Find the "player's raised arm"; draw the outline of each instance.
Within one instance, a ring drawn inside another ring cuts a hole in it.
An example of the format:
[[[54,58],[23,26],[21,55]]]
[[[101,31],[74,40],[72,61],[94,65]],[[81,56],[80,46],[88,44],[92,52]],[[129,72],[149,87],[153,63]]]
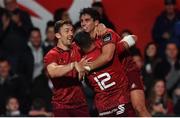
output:
[[[116,36],[113,34],[106,34],[108,35],[104,36],[103,41],[104,44],[102,48],[102,52],[100,56],[94,61],[93,62],[86,65],[86,69],[91,70],[98,68],[106,64],[111,61],[114,55],[115,50],[117,50],[118,54],[120,55],[124,50],[128,49],[134,45],[136,40],[137,40],[137,37],[135,35],[131,35],[124,37],[121,41],[117,42],[117,36]]]
[[[119,55],[121,55],[124,50],[128,50],[130,47],[134,46],[137,40],[137,36],[135,35],[127,35],[129,36],[125,36],[122,40],[117,43],[117,47],[116,48]]]
[[[116,48],[119,55],[125,50],[127,50],[134,45],[135,45],[135,44],[137,41],[137,36],[135,35],[129,35],[127,36],[126,36],[121,40],[117,43],[117,47]],[[108,34],[108,29],[104,24],[100,23],[95,27],[95,32],[93,37],[100,36],[102,36],[106,34],[107,32]]]

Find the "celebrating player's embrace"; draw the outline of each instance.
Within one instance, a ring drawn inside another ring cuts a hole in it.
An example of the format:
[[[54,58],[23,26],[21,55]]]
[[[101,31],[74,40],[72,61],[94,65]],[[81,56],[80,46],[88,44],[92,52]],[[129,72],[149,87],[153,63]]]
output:
[[[84,96],[81,83],[79,80],[86,76],[89,82],[95,93],[95,104],[98,110],[99,116],[136,116],[136,112],[140,116],[150,116],[145,107],[143,86],[142,84],[136,67],[133,67],[135,70],[127,71],[128,66],[119,60],[119,55],[135,44],[137,38],[133,35],[126,36],[121,40],[117,33],[107,28],[103,25],[99,23],[100,16],[97,11],[91,8],[86,8],[81,11],[80,16],[81,26],[83,30],[75,35],[75,44],[73,41],[73,27],[70,21],[57,21],[55,25],[56,38],[58,39],[57,46],[50,50],[44,58],[45,65],[48,74],[51,79],[54,86],[53,99],[52,97],[53,111],[55,116],[89,116],[88,108],[86,102],[85,96]],[[137,96],[140,97],[137,100]]]

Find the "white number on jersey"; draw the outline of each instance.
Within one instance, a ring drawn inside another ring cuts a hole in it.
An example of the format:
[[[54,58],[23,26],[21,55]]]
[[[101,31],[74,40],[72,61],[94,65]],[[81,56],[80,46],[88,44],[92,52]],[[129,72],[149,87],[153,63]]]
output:
[[[94,79],[98,84],[101,90],[104,90],[116,84],[115,82],[111,82],[112,83],[106,84],[107,81],[109,81],[111,79],[111,77],[109,73],[104,73],[97,76],[97,77],[94,77]],[[103,77],[104,79],[102,79]],[[102,79],[102,80],[101,80]]]

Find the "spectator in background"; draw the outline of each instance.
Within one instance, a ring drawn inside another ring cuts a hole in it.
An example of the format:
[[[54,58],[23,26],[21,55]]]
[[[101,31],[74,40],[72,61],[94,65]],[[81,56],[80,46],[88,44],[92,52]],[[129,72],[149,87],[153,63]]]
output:
[[[180,20],[180,13],[176,8],[176,0],[164,0],[165,8],[165,9],[157,18],[154,24],[154,26],[152,32],[152,36],[156,43],[160,46],[159,51],[160,51],[160,55],[164,55],[165,45],[166,47],[167,42],[171,40],[174,37],[173,30],[175,23]]]
[[[174,107],[174,113],[177,115],[175,116],[180,116],[180,109],[179,111],[180,107],[180,99],[178,99],[178,100]]]
[[[179,21],[175,23],[174,30],[174,35],[172,39],[172,41],[174,41],[177,45],[179,49],[180,47],[180,21]]]
[[[41,35],[40,30],[39,28],[33,28],[31,31],[29,39],[28,46],[26,51],[23,55],[20,62],[21,62],[20,68],[19,69],[20,73],[25,75],[27,79],[27,83],[29,87],[30,87],[30,86],[35,78],[41,74],[43,69],[43,59],[44,51],[42,45]]]
[[[107,28],[111,28],[111,29],[115,30],[115,26],[113,24],[108,18],[105,12],[105,10],[102,3],[100,2],[95,2],[92,4],[92,8],[93,8],[99,12],[100,16],[101,20],[100,18],[100,23],[103,23]]]
[[[6,106],[6,113],[2,116],[7,117],[22,117],[26,115],[23,115],[19,109],[20,105],[17,98],[15,97],[9,97],[7,100],[6,104],[5,108]]]
[[[4,9],[3,7],[2,9],[0,5],[0,37],[1,37],[3,31],[2,26],[3,28],[2,18]],[[1,44],[1,39],[0,42]]]
[[[56,10],[54,14],[54,22],[56,22],[60,20],[70,20],[71,22],[71,20],[68,13],[66,8],[60,8]]]
[[[0,114],[3,113],[4,113],[5,109],[4,110],[5,103],[8,97],[11,96],[16,96],[21,102],[23,104],[25,100],[25,94],[26,96],[25,91],[26,87],[25,87],[21,77],[16,74],[11,73],[11,66],[9,62],[6,58],[2,57],[0,59],[0,97],[1,95],[0,100]],[[24,110],[23,108],[22,110]]]
[[[155,76],[158,78],[165,79],[166,81],[167,88],[169,96],[172,97],[173,97],[173,101],[175,105],[176,103],[178,98],[176,98],[180,95],[176,96],[176,91],[174,91],[178,88],[180,88],[180,62],[178,56],[179,52],[178,54],[178,49],[176,44],[172,42],[170,43],[168,43],[166,47],[166,53],[165,51],[166,57],[166,58],[162,60],[162,61],[158,63],[155,69]]]
[[[173,104],[171,100],[169,98],[168,100],[167,94],[166,85],[164,80],[155,80],[151,89],[151,91],[148,98],[148,104],[150,112],[152,115],[157,117],[158,116],[169,116],[173,114]]]
[[[4,0],[4,4],[6,9],[11,13],[12,13],[16,10],[18,10],[20,18],[21,18],[22,24],[21,25],[23,28],[27,33],[27,35],[30,31],[30,30],[33,26],[32,22],[30,18],[30,15],[25,11],[19,8],[18,7],[17,1],[15,0]]]
[[[46,109],[45,105],[46,103],[42,100],[44,99],[41,99],[37,98],[33,100],[32,104],[31,109],[28,114],[29,116],[34,117],[51,117],[54,115],[50,112],[47,112]]]
[[[31,91],[31,95],[30,95],[32,100],[37,99],[35,98],[39,98],[43,99],[46,104],[45,106],[48,111],[52,111],[52,107],[51,103],[52,93],[53,86],[51,82],[48,77],[47,73],[43,72],[45,71],[43,70],[41,75],[40,75],[34,79],[34,81],[32,85]]]
[[[43,41],[43,46],[45,53],[43,54],[45,54],[56,45],[57,41],[55,39],[54,24],[54,22],[53,21],[49,21],[47,24],[46,29],[46,38],[44,42]]]
[[[32,63],[33,61],[33,70],[32,77],[33,79],[40,75],[42,71],[43,67],[43,59],[44,51],[42,47],[42,42],[40,30],[39,28],[34,28],[33,30],[32,28],[30,35],[30,39],[28,43],[28,45],[30,49],[31,55],[32,53],[33,58]]]
[[[14,12],[13,10],[11,15],[13,15],[11,17],[12,21],[16,24],[17,28],[25,38],[26,40],[27,43],[28,41],[29,31],[27,31],[26,27],[23,26],[23,21],[22,20],[23,18],[21,17],[23,17],[21,13],[21,10],[19,9],[15,9]]]
[[[143,78],[146,89],[146,92],[149,92],[149,88],[153,85],[152,84],[154,77],[154,70],[157,64],[158,63],[160,62],[160,58],[158,56],[158,48],[156,44],[157,43],[151,42],[147,44],[145,48],[144,55],[144,62],[143,71],[142,75],[143,73]]]
[[[18,62],[20,57],[27,46],[26,42],[27,40],[25,36],[22,32],[17,26],[14,22],[15,21],[12,21],[10,12],[4,9],[2,12],[2,30],[0,40],[0,45],[1,55],[5,55],[7,56],[9,60],[12,65],[12,70],[15,72],[17,72],[18,66]]]
[[[133,56],[133,59],[139,69],[142,70],[144,63],[143,64],[143,59],[140,53],[135,53],[131,56]]]

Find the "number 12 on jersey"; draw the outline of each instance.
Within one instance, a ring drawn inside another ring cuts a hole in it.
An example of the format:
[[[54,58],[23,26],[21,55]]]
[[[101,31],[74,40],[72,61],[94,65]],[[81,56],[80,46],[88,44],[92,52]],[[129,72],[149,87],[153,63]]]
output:
[[[94,79],[97,83],[101,90],[104,90],[116,84],[115,82],[112,82],[108,84],[105,83],[108,82],[111,78],[110,74],[106,72],[106,73],[101,74],[96,77],[94,77]],[[103,78],[105,79],[102,79]]]

